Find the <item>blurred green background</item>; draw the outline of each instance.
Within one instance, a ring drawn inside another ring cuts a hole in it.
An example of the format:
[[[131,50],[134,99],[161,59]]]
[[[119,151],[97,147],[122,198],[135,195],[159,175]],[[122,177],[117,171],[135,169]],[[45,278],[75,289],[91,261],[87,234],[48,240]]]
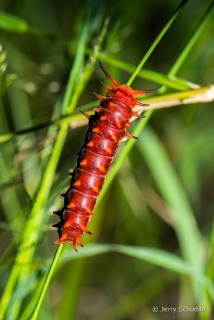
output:
[[[189,276],[172,271],[173,267],[159,267],[158,262],[153,263],[111,250],[101,255],[95,255],[99,244],[113,244],[160,249],[164,253],[172,253],[196,265],[201,265],[201,272],[213,281],[213,258],[212,251],[214,240],[213,226],[214,154],[214,102],[179,106],[155,111],[136,143],[124,161],[111,185],[94,212],[93,222],[88,226],[93,235],[82,238],[85,249],[79,248],[79,258],[82,250],[89,256],[77,260],[73,253],[60,263],[52,279],[37,319],[73,319],[77,320],[126,319],[134,320],[143,319],[153,320],[160,319],[212,319],[212,301],[206,290],[195,289]],[[109,17],[110,21],[100,50],[107,58],[100,57],[109,73],[120,83],[126,83],[131,74],[113,65],[108,57],[125,65],[131,64],[136,67],[181,1],[176,0],[112,1],[40,1],[8,1],[0,1],[0,42],[2,46],[0,56],[0,140],[0,189],[1,193],[0,218],[1,235],[0,247],[1,275],[0,290],[3,295],[17,254],[21,238],[37,195],[57,136],[58,128],[50,125],[50,121],[60,118],[62,103],[82,28],[89,21],[84,62],[88,59],[99,35],[105,18]],[[76,154],[82,146],[87,129],[80,118],[71,124],[51,182],[51,190],[43,204],[42,218],[33,259],[29,261],[29,272],[25,279],[15,286],[7,310],[6,319],[28,319],[33,310],[48,267],[56,250],[51,244],[57,237],[57,232],[50,227],[59,219],[51,213],[62,207],[63,202],[60,194],[67,189],[69,182],[68,172],[74,168],[77,158]],[[189,0],[146,62],[145,68],[166,75],[176,60],[185,44],[212,1]],[[214,83],[214,26],[213,15],[202,31],[176,76],[203,87]],[[95,100],[91,92],[105,93],[99,83],[99,78],[108,85],[96,62],[91,76],[79,98],[74,113],[79,114],[78,109]],[[170,188],[181,191],[181,198],[190,212],[178,226],[173,219],[176,209],[170,199]],[[197,306],[206,308],[208,312],[152,313],[152,306],[164,307]],[[150,89],[161,85],[154,76],[154,81],[137,77],[131,86],[135,89]],[[3,12],[24,20],[22,24],[7,20],[5,25]],[[194,247],[194,238],[200,245],[200,257],[188,259],[188,250],[198,253],[198,246]],[[129,132],[133,131],[139,120],[135,120]],[[160,179],[165,177],[169,192]],[[167,174],[176,178],[170,184]],[[63,254],[72,249],[64,245]],[[167,93],[176,92],[173,88],[167,88]],[[7,138],[11,133],[15,133],[14,138]],[[190,247],[185,253],[185,245]],[[159,181],[157,170],[161,175]]]

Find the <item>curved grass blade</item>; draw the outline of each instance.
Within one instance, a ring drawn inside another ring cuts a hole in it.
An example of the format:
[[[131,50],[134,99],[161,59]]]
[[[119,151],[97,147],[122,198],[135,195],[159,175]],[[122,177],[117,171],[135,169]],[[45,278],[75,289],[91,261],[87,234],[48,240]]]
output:
[[[192,277],[192,276],[202,284],[209,292],[214,299],[214,286],[212,282],[205,276],[194,266],[190,263],[182,259],[175,255],[162,250],[150,248],[134,247],[133,246],[117,245],[91,244],[84,247],[79,251],[78,256],[74,251],[68,250],[62,255],[61,260],[62,265],[67,262],[71,260],[78,259],[95,256],[95,255],[107,253],[112,251],[117,252],[139,259],[150,263],[174,272]]]

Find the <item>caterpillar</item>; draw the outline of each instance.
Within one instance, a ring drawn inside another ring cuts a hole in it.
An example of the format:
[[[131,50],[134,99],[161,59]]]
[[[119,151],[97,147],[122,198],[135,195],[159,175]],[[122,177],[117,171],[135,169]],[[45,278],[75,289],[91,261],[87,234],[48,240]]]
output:
[[[100,67],[112,85],[112,89],[100,81],[100,82],[107,92],[106,97],[100,95],[94,92],[91,92],[101,101],[99,108],[94,108],[96,114],[90,115],[80,110],[80,111],[89,121],[89,128],[87,132],[83,147],[79,153],[77,164],[72,174],[70,186],[65,194],[61,195],[64,197],[64,206],[61,210],[53,213],[58,215],[61,221],[52,226],[58,228],[59,239],[52,244],[56,245],[64,243],[70,244],[77,252],[76,244],[83,246],[80,239],[83,234],[92,234],[86,227],[91,220],[92,211],[96,203],[97,198],[101,190],[107,173],[113,161],[113,158],[119,146],[120,142],[124,137],[138,139],[125,129],[131,126],[129,121],[133,115],[138,118],[142,118],[146,117],[138,114],[133,111],[134,105],[145,106],[149,106],[135,100],[136,96],[156,91],[158,88],[150,90],[134,90],[130,87],[116,82],[107,72],[99,61]]]

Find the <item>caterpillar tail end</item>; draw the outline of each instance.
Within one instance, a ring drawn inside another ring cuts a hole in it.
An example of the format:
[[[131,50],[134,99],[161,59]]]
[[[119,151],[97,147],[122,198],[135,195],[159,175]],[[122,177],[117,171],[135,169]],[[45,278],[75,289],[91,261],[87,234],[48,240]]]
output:
[[[59,245],[64,243],[68,243],[69,242],[64,242],[60,241],[60,237],[59,239],[52,243],[52,245]],[[77,242],[74,241],[70,243],[70,244],[77,253],[78,251],[76,247]],[[83,248],[83,245],[82,246]]]
[[[80,239],[82,235],[83,232],[78,230],[71,230],[68,228],[59,228],[58,232],[59,234],[59,239],[58,239],[51,245],[69,244],[71,245],[76,252],[78,252],[76,245],[78,244],[79,245],[82,247],[83,247],[83,245]]]

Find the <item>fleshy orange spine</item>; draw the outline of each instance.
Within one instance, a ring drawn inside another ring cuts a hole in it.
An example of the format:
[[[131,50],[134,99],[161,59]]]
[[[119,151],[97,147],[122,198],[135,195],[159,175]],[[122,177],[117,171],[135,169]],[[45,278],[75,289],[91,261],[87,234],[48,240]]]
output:
[[[91,116],[83,112],[81,113],[89,119],[89,127],[84,144],[79,154],[77,165],[72,174],[71,183],[70,187],[64,195],[64,207],[58,212],[54,212],[59,216],[61,221],[53,226],[58,228],[59,238],[53,244],[69,243],[77,252],[76,244],[83,246],[80,239],[83,234],[92,234],[87,229],[87,225],[91,220],[90,218],[98,196],[101,190],[107,173],[110,167],[121,140],[125,137],[138,139],[125,130],[130,126],[129,120],[132,116],[141,117],[132,110],[135,105],[147,106],[135,100],[135,96],[154,91],[158,89],[148,90],[135,90],[125,85],[117,83],[107,72],[99,61],[101,68],[112,85],[111,89],[101,82],[102,86],[107,90],[106,98],[95,93],[93,93],[97,98],[101,100],[99,108],[95,108],[95,114]]]

